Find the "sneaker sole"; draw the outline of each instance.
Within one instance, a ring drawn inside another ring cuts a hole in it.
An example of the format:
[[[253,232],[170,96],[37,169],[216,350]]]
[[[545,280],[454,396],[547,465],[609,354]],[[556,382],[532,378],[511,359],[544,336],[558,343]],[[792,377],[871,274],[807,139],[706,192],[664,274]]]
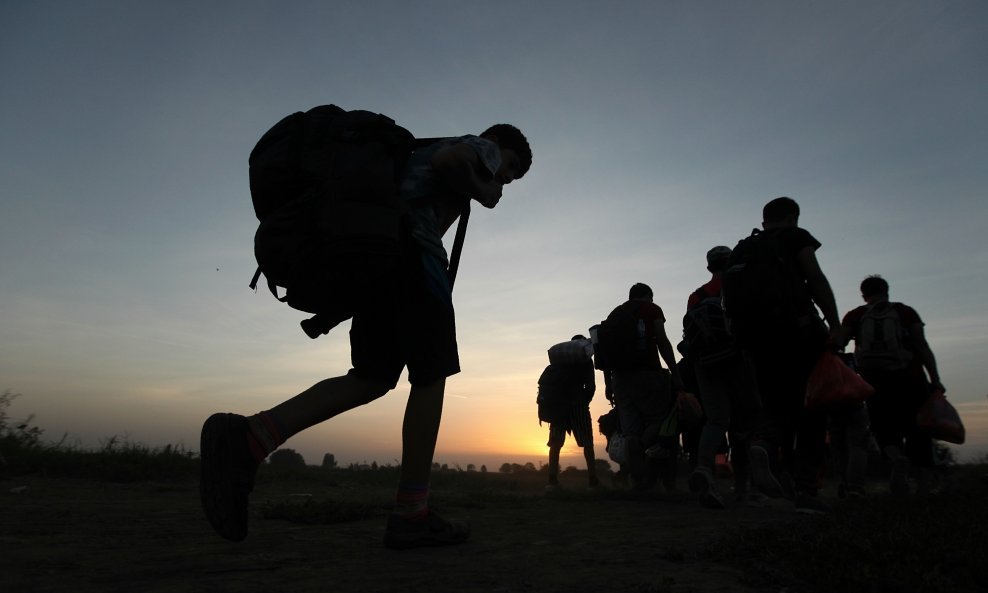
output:
[[[237,425],[242,417],[232,414],[221,413],[210,416],[203,425],[200,442],[200,499],[207,519],[218,534],[231,541],[243,541],[247,535],[247,496],[250,491],[250,486],[236,476],[235,471],[237,456],[231,437],[240,432]],[[247,446],[246,439],[242,446]]]
[[[752,482],[762,493],[771,498],[782,498],[784,493],[782,486],[771,472],[769,459],[767,451],[760,447],[752,447],[749,451],[749,463],[751,478]]]

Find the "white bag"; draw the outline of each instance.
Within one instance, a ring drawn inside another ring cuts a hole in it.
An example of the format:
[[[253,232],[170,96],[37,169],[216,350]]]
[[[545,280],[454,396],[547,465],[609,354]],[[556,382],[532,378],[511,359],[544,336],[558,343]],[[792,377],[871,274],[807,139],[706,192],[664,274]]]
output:
[[[593,349],[593,343],[589,340],[581,340],[571,340],[554,345],[548,349],[548,355],[550,364],[568,365],[569,364],[580,364],[592,361]]]
[[[622,433],[618,432],[613,434],[607,444],[606,449],[611,460],[620,465],[626,465],[629,461],[629,454],[627,445],[627,441]]]

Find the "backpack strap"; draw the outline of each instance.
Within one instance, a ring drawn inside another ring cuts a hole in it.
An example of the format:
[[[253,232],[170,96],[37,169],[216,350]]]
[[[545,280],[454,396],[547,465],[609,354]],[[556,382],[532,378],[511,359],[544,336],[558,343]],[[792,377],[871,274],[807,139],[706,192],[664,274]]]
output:
[[[465,237],[466,229],[470,214],[470,199],[468,198],[465,202],[458,221],[455,237],[449,264],[448,272],[450,279],[450,283],[451,289],[455,281]]]
[[[284,297],[279,297],[277,287],[272,281],[268,280],[267,284],[270,291],[279,302],[287,302],[287,295]],[[249,288],[255,291],[260,277],[263,272],[259,266],[255,272],[249,285]]]

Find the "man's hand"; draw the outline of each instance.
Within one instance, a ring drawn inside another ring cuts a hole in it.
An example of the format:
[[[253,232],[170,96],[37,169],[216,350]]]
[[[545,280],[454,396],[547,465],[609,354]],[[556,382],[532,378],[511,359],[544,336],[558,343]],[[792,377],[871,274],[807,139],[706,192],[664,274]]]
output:
[[[492,208],[497,205],[501,197],[503,185],[494,176],[487,173],[480,161],[479,157],[473,148],[466,144],[453,144],[440,150],[432,158],[432,166],[438,177],[456,194],[474,199],[487,208]]]
[[[502,184],[493,179],[490,181],[479,185],[479,190],[477,195],[473,196],[480,204],[487,208],[492,209],[498,204],[502,196],[503,188]]]

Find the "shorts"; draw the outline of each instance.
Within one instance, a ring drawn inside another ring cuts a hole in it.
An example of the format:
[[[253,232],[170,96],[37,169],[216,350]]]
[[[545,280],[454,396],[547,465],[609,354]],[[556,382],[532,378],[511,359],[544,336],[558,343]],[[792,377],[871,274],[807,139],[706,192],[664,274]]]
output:
[[[352,368],[349,373],[362,379],[384,383],[393,389],[397,384],[403,369],[407,366],[409,383],[413,385],[426,385],[455,374],[460,371],[455,328],[455,318],[448,273],[441,260],[416,248],[407,250],[392,290],[354,315],[351,325],[350,336]]]
[[[568,417],[564,420],[550,424],[550,435],[546,446],[563,446],[567,432],[572,434],[578,446],[585,447],[592,445],[593,437],[590,412],[588,406],[570,406]]]

